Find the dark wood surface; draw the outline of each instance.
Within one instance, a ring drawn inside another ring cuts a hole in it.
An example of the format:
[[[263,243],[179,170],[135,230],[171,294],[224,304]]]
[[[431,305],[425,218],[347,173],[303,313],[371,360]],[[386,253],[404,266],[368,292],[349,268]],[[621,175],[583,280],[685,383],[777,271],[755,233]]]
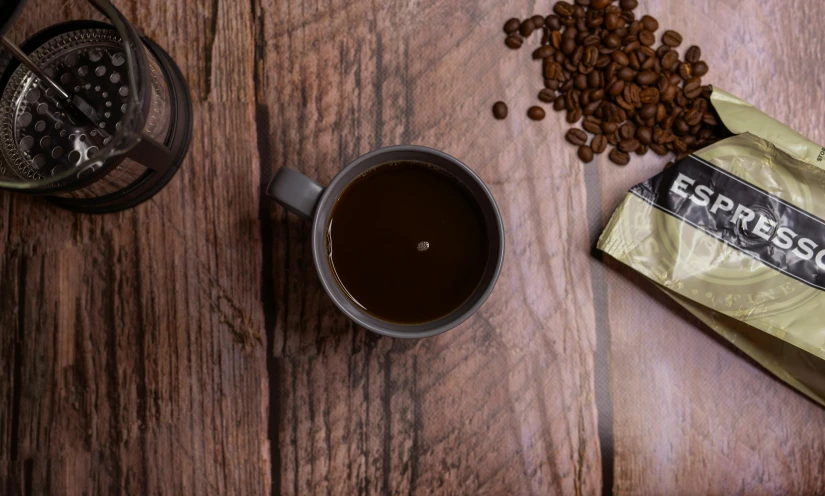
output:
[[[126,213],[94,217],[63,212],[40,199],[0,192],[0,494],[598,494],[604,490],[622,494],[825,494],[825,412],[729,347],[627,270],[592,255],[594,240],[628,187],[660,170],[662,162],[649,156],[620,169],[603,158],[583,166],[561,137],[567,126],[555,112],[538,124],[523,117],[541,85],[527,49],[514,53],[503,46],[500,28],[507,17],[550,12],[552,2],[342,1],[120,0],[119,8],[176,59],[190,86],[195,108],[195,132],[189,156],[177,177],[156,198]],[[260,194],[277,167],[289,166],[327,183],[347,162],[376,147],[403,142],[441,148],[471,165],[489,185],[505,218],[507,257],[498,287],[479,313],[453,332],[417,342],[380,338],[353,325],[335,308],[318,284],[311,261],[308,226]],[[821,111],[825,33],[821,28],[825,7],[814,0],[704,0],[685,2],[650,0],[638,7],[702,47],[712,72],[704,79],[744,98],[818,142],[825,142],[825,115]],[[18,41],[49,24],[77,14],[81,0],[32,1],[12,34]],[[499,98],[510,103],[511,118],[493,122],[489,107]]]

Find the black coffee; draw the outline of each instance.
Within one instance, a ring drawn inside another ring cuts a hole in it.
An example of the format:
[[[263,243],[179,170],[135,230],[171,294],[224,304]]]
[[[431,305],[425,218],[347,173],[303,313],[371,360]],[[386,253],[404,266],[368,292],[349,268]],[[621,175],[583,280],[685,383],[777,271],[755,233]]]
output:
[[[478,286],[488,262],[489,250],[486,227],[481,210],[469,191],[454,178],[424,163],[403,160],[379,166],[353,181],[344,191],[333,208],[329,224],[328,249],[331,268],[341,286],[354,302],[373,315],[383,320],[401,323],[424,323],[448,315],[468,299]]]

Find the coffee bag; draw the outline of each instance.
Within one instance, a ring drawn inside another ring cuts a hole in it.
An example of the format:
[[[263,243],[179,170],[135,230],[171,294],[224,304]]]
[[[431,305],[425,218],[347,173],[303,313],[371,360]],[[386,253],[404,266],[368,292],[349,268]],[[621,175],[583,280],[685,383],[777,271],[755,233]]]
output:
[[[598,243],[601,250],[651,279],[665,293],[738,348],[791,385],[825,407],[825,205],[825,150],[742,100],[715,88],[710,101],[733,136],[701,149],[651,179],[633,187],[610,220]]]

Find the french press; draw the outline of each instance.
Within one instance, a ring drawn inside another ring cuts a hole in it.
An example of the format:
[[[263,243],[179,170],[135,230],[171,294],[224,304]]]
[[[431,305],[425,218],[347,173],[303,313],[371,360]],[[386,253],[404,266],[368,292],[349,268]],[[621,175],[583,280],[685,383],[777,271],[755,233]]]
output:
[[[37,195],[44,195],[55,204],[78,212],[103,213],[128,209],[150,198],[165,186],[177,171],[188,149],[192,130],[192,106],[185,80],[174,62],[162,48],[138,31],[108,0],[87,0],[92,19],[69,21],[54,25],[36,33],[18,46],[5,36],[24,7],[24,0],[1,0],[0,5],[0,183],[0,188]]]

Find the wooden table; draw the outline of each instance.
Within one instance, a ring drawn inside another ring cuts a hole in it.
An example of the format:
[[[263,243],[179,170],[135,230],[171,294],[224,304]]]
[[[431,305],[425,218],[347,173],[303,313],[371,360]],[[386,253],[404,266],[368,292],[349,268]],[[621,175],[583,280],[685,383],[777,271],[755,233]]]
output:
[[[537,124],[523,116],[542,83],[528,50],[510,51],[502,43],[501,25],[507,17],[549,12],[553,2],[394,0],[384,1],[206,0],[119,0],[123,13],[171,53],[189,82],[195,109],[195,132],[188,158],[173,183],[148,203],[122,214],[92,217],[64,212],[37,198],[0,192],[0,494],[590,494],[613,491],[619,494],[825,494],[825,411],[753,364],[654,291],[649,283],[592,253],[595,239],[627,188],[659,170],[663,162],[652,155],[620,169],[603,158],[584,166],[561,138],[567,127],[558,113]],[[350,160],[378,146],[411,142],[439,148],[467,162],[489,184],[501,207],[507,234],[506,262],[497,288],[478,314],[456,330],[429,340],[405,341],[377,337],[349,323],[322,292],[311,263],[308,226],[260,194],[277,167],[290,166],[326,183]],[[712,72],[704,79],[747,99],[817,142],[825,142],[825,115],[822,111],[825,8],[817,0],[697,0],[693,2],[641,0],[640,8],[702,47]],[[31,4],[12,35],[18,40],[74,12],[83,1],[39,0]],[[489,107],[500,98],[510,103],[511,118],[494,122]]]

